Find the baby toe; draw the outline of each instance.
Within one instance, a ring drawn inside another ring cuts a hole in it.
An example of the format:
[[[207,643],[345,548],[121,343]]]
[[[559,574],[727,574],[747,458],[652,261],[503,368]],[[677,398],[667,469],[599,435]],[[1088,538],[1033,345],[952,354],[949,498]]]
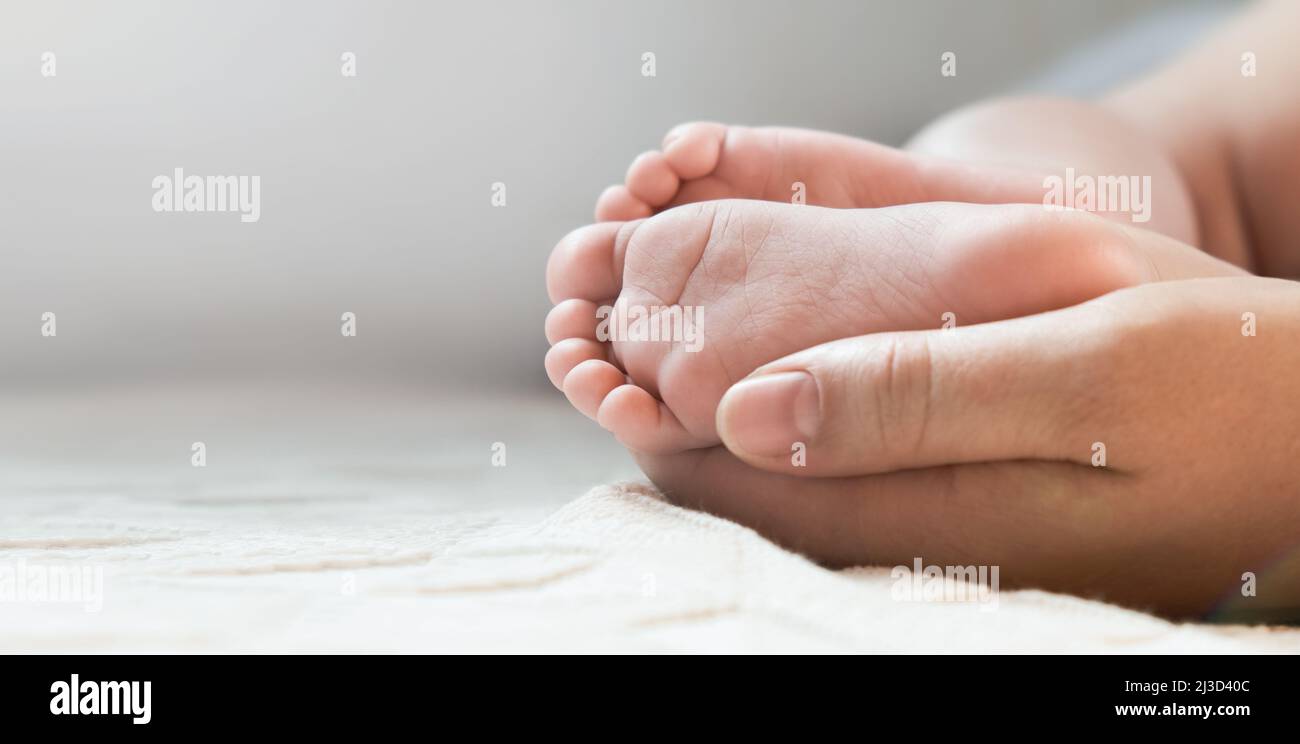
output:
[[[632,384],[626,384],[612,389],[600,404],[596,417],[597,422],[604,428],[612,432],[623,445],[635,451],[651,454],[667,454],[710,445],[709,441],[699,438],[687,431],[670,409],[644,389]]]
[[[595,212],[595,219],[600,222],[619,221],[629,221],[648,217],[653,213],[653,209],[647,204],[632,194],[626,185],[620,184],[606,188],[597,200]]]
[[[595,303],[580,299],[569,299],[561,302],[548,313],[545,323],[545,332],[548,342],[553,345],[565,339],[576,338],[598,341],[596,330],[599,319],[597,315],[599,308]]]
[[[616,260],[616,240],[620,229],[629,223],[612,222],[589,225],[575,230],[564,237],[553,250],[548,260],[546,275],[548,293],[553,304],[573,298],[601,301],[617,296],[621,286],[622,274],[621,260]]]
[[[665,137],[663,154],[666,162],[680,179],[685,180],[701,178],[714,171],[718,165],[727,129],[726,125],[709,122],[696,122],[677,127]]]
[[[544,364],[549,378],[554,386],[561,390],[564,390],[564,380],[571,370],[583,362],[592,359],[608,361],[608,350],[606,346],[595,341],[578,338],[571,338],[559,341],[547,351]]]
[[[679,177],[669,165],[663,153],[656,151],[650,151],[638,156],[631,164],[626,175],[626,185],[631,195],[652,207],[658,207],[667,204],[676,193],[680,184]]]
[[[563,380],[562,389],[566,396],[575,408],[595,421],[601,404],[611,391],[625,384],[628,380],[621,371],[607,362],[597,359],[588,359],[573,367]]]

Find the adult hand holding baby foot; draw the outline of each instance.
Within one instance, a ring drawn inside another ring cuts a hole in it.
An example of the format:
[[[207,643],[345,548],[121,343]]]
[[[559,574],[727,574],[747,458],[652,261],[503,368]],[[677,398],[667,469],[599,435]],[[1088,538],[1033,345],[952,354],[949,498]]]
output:
[[[1285,318],[1300,318],[1289,283],[1258,279],[1192,280],[1196,277],[1246,277],[1241,270],[1161,235],[1117,225],[1083,213],[1054,213],[1027,206],[922,205],[882,210],[837,210],[725,202],[672,211],[647,222],[591,227],[563,241],[552,258],[551,291],[560,303],[548,321],[548,372],[576,405],[623,440],[670,499],[734,519],[828,564],[910,563],[911,557],[1002,566],[1003,584],[1081,591],[1176,613],[1200,612],[1225,591],[1237,563],[1217,562],[1208,576],[1192,564],[1207,544],[1230,547],[1263,573],[1270,567],[1262,550],[1281,549],[1280,539],[1248,540],[1262,514],[1256,510],[1239,531],[1219,531],[1221,511],[1253,486],[1224,482],[1262,465],[1230,448],[1212,451],[1237,463],[1205,478],[1215,461],[1182,473],[1197,436],[1231,435],[1254,413],[1259,385],[1236,391],[1237,418],[1211,408],[1207,428],[1188,413],[1246,372],[1220,358],[1231,341],[1259,342],[1240,333],[1239,318],[1245,311],[1266,314],[1277,335],[1237,363],[1266,360],[1288,336]],[[672,344],[597,342],[593,303],[617,296],[700,304],[709,310],[705,349],[693,355]],[[946,306],[982,325],[898,333],[895,328],[936,328]],[[1222,499],[1199,499],[1189,509],[1173,496],[1184,485],[1219,489]],[[846,233],[857,248],[832,261],[818,258]],[[1108,451],[1108,470],[1091,470],[1095,442]],[[877,298],[886,290],[894,300],[845,307],[842,297]],[[1136,558],[1150,561],[1124,579],[1115,572]],[[1221,322],[1197,325],[1196,310],[1222,302],[1205,316]],[[1161,460],[1149,440],[1162,437],[1172,459]],[[808,276],[808,268],[831,267],[835,281]],[[1153,591],[1151,570],[1176,571]],[[1285,400],[1285,376],[1264,375]],[[794,445],[802,446],[805,468],[790,463]],[[1291,421],[1274,407],[1276,435]],[[1253,281],[1270,290],[1268,303],[1255,296]],[[1194,354],[1215,349],[1207,364]],[[715,445],[720,439],[746,462]]]
[[[630,221],[586,227],[561,241],[548,266],[548,286],[557,306],[547,321],[547,372],[578,408],[616,434],[670,499],[735,519],[827,564],[978,563],[1001,565],[1004,584],[1077,592],[1179,615],[1202,613],[1236,595],[1246,575],[1259,579],[1253,610],[1300,606],[1300,503],[1292,485],[1300,428],[1289,413],[1300,394],[1293,372],[1300,359],[1300,288],[1289,282],[1248,277],[1237,265],[1280,276],[1300,276],[1299,219],[1293,206],[1300,58],[1288,33],[1298,13],[1293,2],[1262,3],[1183,60],[1095,103],[1032,100],[991,103],[945,119],[918,137],[912,154],[818,132],[696,124],[673,131],[660,153],[644,154],[598,202],[597,219]],[[662,306],[694,304],[709,310],[704,351],[596,339],[594,304],[616,300]],[[1042,174],[1069,164],[1095,174],[1143,174],[1151,184],[1142,212],[1111,207],[1105,216],[1042,209]],[[1248,47],[1277,61],[1278,74],[1245,84],[1229,60]],[[808,181],[808,207],[784,205],[792,181]],[[1238,112],[1262,108],[1267,113],[1243,123]],[[943,317],[956,318],[958,329],[937,330]]]
[[[1039,587],[1101,597],[1174,615],[1202,614],[1234,599],[1256,613],[1300,605],[1300,507],[1294,473],[1300,454],[1300,421],[1293,412],[1300,395],[1300,283],[1245,277],[1166,282],[1122,290],[1070,308],[1029,317],[946,330],[877,334],[827,343],[764,366],[726,393],[718,411],[718,430],[734,457],[716,451],[688,463],[643,458],[643,463],[675,498],[745,523],[830,564],[909,564],[915,555],[940,565],[1000,565],[1003,585]],[[1241,587],[1247,576],[1256,579],[1255,596],[1243,603]],[[792,462],[792,444],[805,455]]]
[[[1123,287],[1156,280],[1220,275],[1238,271],[1224,262],[1160,236],[1074,211],[1052,212],[1037,206],[936,203],[848,210],[733,200],[678,207],[642,221],[596,224],[573,232],[557,245],[548,264],[548,290],[556,305],[547,319],[547,373],[578,409],[597,421],[633,450],[663,454],[716,445],[715,412],[724,391],[756,368],[790,353],[832,340],[883,331],[933,328],[947,312],[969,324],[997,320],[1068,306]],[[601,309],[613,320],[604,330],[623,327],[622,314],[639,312],[645,325],[657,326],[663,317],[658,309],[677,309],[705,319],[691,343],[668,343],[602,334]]]

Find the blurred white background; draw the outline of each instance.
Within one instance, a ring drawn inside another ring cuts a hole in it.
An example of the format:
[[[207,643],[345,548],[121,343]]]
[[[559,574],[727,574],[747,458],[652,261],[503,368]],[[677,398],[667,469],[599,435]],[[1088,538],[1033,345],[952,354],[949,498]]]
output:
[[[1179,3],[1162,0],[1112,0],[1082,3],[1047,0],[632,2],[498,0],[494,2],[63,2],[3,0],[0,24],[0,384],[10,391],[39,387],[74,388],[118,382],[328,379],[426,385],[446,390],[543,389],[544,262],[556,239],[589,219],[594,197],[672,125],[690,119],[822,127],[897,144],[928,119],[965,102],[1028,84],[1043,88],[1096,87],[1115,74],[1130,74],[1161,46],[1149,39],[1132,55],[1096,54],[1053,78],[1051,66],[1109,31]],[[159,214],[151,210],[152,178],[178,167],[197,175],[260,175],[262,219],[246,225],[233,214]],[[57,312],[58,339],[40,337],[40,316]],[[357,313],[358,337],[340,337],[340,314]],[[943,51],[958,55],[957,78],[938,75]],[[340,75],[340,54],[357,54],[357,78]],[[57,78],[40,76],[41,54],[57,54]],[[507,184],[507,207],[490,206],[491,183]],[[641,76],[641,54],[657,54],[657,77]]]

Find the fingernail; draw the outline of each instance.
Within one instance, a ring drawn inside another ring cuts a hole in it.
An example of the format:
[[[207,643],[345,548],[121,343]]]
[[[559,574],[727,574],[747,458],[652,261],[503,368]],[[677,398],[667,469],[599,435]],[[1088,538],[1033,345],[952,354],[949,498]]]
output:
[[[730,389],[724,397],[720,427],[729,446],[749,454],[763,456],[788,455],[795,442],[807,442],[816,434],[820,421],[820,406],[818,386],[813,377],[804,370],[769,374],[742,381]]]

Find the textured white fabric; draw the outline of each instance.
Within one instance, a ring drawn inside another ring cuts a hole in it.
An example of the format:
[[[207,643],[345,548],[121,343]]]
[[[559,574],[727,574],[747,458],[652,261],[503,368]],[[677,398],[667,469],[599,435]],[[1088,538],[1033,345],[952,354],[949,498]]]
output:
[[[179,519],[173,529],[120,528],[107,538],[90,517],[83,526],[93,539],[63,528],[58,539],[35,537],[0,542],[7,553],[23,550],[29,562],[55,552],[64,560],[84,560],[90,551],[106,569],[104,609],[94,614],[75,604],[9,604],[0,612],[0,634],[9,650],[310,650],[492,651],[519,650],[934,651],[1111,651],[1130,652],[1300,650],[1300,631],[1180,625],[1098,603],[1037,592],[1001,592],[995,608],[973,604],[894,601],[888,569],[826,571],[734,524],[667,505],[647,484],[600,486],[547,516],[492,513],[362,519],[345,529],[326,527],[310,514],[297,525],[250,529],[239,521]]]
[[[103,572],[102,608],[88,613],[85,602],[0,601],[0,649],[58,651],[394,650],[399,651],[703,650],[736,651],[1300,651],[1300,630],[1174,624],[1095,602],[1037,592],[1001,591],[996,605],[894,601],[888,568],[829,572],[738,525],[667,504],[647,484],[581,485],[632,474],[630,463],[606,435],[553,397],[451,401],[370,393],[287,389],[263,393],[148,390],[7,399],[8,423],[0,431],[0,570],[95,567]],[[508,468],[490,467],[490,445],[498,439],[509,444]],[[207,468],[190,467],[190,441],[207,439]]]

